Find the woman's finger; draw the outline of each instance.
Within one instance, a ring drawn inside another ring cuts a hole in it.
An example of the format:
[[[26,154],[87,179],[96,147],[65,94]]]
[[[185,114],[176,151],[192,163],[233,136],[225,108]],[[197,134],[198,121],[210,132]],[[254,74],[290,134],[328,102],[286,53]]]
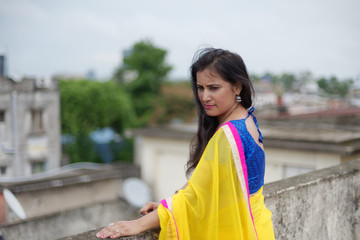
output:
[[[102,238],[104,239],[112,236],[119,235],[120,233],[120,232],[114,224],[115,223],[110,223],[112,224],[108,224],[110,225],[106,227],[99,231],[96,235],[98,238]]]
[[[116,229],[115,228],[112,235],[110,235],[110,238],[117,238],[121,236],[122,236],[122,232],[120,230]]]
[[[151,212],[155,209],[157,208],[158,204],[154,202],[147,202],[140,210],[140,214],[145,215]]]

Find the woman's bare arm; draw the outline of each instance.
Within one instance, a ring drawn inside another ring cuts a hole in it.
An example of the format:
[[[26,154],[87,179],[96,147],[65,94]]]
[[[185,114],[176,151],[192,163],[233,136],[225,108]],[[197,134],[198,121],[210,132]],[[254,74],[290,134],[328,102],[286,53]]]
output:
[[[157,208],[159,205],[159,203],[151,202],[147,202],[144,206],[139,212],[145,216],[138,219],[130,221],[119,221],[112,224],[104,228],[95,235],[99,238],[116,238],[122,236],[138,235],[140,233],[153,228],[159,227],[160,223],[159,218],[157,212]],[[180,190],[184,189],[189,185],[186,183]]]
[[[159,216],[158,218],[157,210],[155,210],[138,219],[130,221],[119,221],[112,224],[104,228],[95,235],[99,238],[117,238],[123,236],[137,235],[147,230],[161,226],[160,225]]]

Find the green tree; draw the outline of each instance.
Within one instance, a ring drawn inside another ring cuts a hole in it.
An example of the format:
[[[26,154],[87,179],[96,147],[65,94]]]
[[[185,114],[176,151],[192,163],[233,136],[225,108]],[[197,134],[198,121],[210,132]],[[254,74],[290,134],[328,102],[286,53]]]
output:
[[[111,82],[99,82],[83,80],[78,81],[60,81],[62,129],[63,133],[68,133],[83,132],[88,133],[99,128],[107,127],[111,127],[116,131],[121,133],[129,124],[133,117],[132,106],[129,97],[121,87]]]
[[[317,81],[318,85],[322,92],[322,93],[328,97],[337,97],[344,98],[348,93],[353,80],[349,79],[341,81],[336,78],[336,77],[333,76],[329,78],[321,78]]]
[[[280,75],[278,75],[270,73],[266,73],[265,76],[266,78],[270,79],[271,84],[275,93],[278,97],[280,97],[286,92],[290,92],[295,90],[294,87],[295,84],[297,80],[296,79],[295,75],[290,73],[284,73]]]
[[[110,127],[118,133],[122,133],[124,129],[130,125],[134,118],[132,104],[128,95],[122,87],[112,82],[103,82],[105,83],[83,80],[78,81],[60,81],[61,120],[62,134],[69,136],[68,140],[64,146],[64,151],[69,157],[72,163],[82,161],[99,162],[100,160],[96,154],[91,140],[89,134],[93,131],[100,128]]]
[[[166,80],[167,74],[171,71],[172,67],[165,62],[167,51],[154,45],[150,40],[143,40],[134,44],[132,48],[125,55],[123,59],[123,65],[117,69],[114,75],[114,80],[125,87],[126,91],[130,94],[138,121],[137,120],[138,125],[146,125],[153,114],[155,101],[160,93],[161,86]]]

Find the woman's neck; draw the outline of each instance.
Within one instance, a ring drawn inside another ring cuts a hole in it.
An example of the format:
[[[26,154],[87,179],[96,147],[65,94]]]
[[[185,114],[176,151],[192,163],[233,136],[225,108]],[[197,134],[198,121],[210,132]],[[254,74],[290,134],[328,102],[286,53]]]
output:
[[[236,113],[237,111],[235,110],[238,110],[244,107],[241,106],[241,105],[236,102],[235,103],[232,108],[232,109],[229,114],[227,114],[223,119],[219,119],[218,117],[218,121],[219,123],[218,128],[226,122],[230,120],[232,120],[233,116],[237,115]]]
[[[248,111],[241,105],[240,105],[236,108],[229,114],[223,120],[218,126],[218,128],[225,123],[232,120],[243,119],[247,117],[248,115]]]

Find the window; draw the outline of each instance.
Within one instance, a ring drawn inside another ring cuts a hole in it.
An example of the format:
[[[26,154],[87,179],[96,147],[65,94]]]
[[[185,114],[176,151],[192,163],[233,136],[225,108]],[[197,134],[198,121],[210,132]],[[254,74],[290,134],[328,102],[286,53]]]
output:
[[[6,137],[5,135],[6,131],[5,122],[5,112],[4,110],[0,110],[0,143],[6,141]]]
[[[2,176],[6,175],[7,166],[0,166],[0,176]]]
[[[5,112],[6,111],[0,110],[0,122],[5,122]]]
[[[45,171],[45,161],[41,161],[37,162],[32,162],[31,165],[31,170],[32,174],[40,173]]]
[[[43,121],[43,111],[41,110],[32,110],[31,113],[31,122],[32,120],[31,127],[33,129],[31,129],[33,133],[38,133],[43,131],[44,130]]]

